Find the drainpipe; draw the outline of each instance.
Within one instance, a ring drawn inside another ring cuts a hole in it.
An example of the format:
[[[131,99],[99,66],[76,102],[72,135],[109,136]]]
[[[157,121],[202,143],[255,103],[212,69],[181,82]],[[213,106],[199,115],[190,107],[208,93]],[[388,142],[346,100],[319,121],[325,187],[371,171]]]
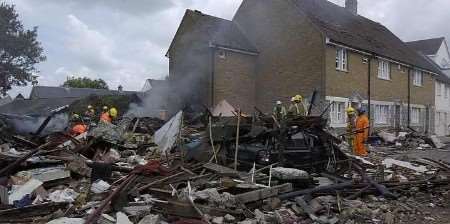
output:
[[[411,116],[410,118],[411,114],[410,116],[411,110],[411,99],[410,101],[411,95],[411,69],[408,68],[408,99],[407,97],[408,103],[407,120],[407,127],[410,128]]]
[[[211,98],[210,100],[211,104],[210,104],[212,109],[215,105],[214,98],[214,90],[215,72],[215,50],[217,50],[213,47],[209,47],[211,48],[211,86],[210,92],[211,90]]]
[[[367,91],[368,99],[368,107],[367,111],[368,111],[369,124],[374,123],[369,121],[371,121],[371,64],[372,56],[369,56],[368,59],[368,93]],[[371,133],[371,125],[369,125],[369,130],[368,128],[369,136]]]

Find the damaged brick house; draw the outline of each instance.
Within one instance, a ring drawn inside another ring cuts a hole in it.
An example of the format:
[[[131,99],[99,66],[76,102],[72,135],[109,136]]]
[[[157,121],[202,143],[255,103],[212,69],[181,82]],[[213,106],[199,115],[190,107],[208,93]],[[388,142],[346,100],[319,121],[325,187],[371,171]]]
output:
[[[185,15],[168,51],[170,79],[177,83],[190,82],[195,78],[196,99],[209,106],[213,105],[224,99],[248,112],[252,111],[254,105],[268,113],[277,99],[286,102],[295,94],[310,95],[313,90],[318,90],[321,100],[334,102],[330,114],[331,126],[342,128],[345,124],[345,107],[350,103],[368,106],[369,102],[372,121],[376,127],[405,126],[409,125],[431,132],[433,124],[434,75],[441,73],[430,62],[409,47],[384,26],[357,14],[357,0],[346,0],[346,7],[341,7],[324,0],[243,0],[232,21],[209,16],[197,11],[187,10]]]

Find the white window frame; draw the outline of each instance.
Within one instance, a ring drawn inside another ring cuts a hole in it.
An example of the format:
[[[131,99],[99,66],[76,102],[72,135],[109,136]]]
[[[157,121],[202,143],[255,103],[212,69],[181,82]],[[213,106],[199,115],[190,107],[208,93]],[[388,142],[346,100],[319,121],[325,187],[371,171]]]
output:
[[[421,108],[417,107],[411,107],[411,114],[410,118],[411,120],[411,124],[420,124],[420,120]]]
[[[374,106],[374,118],[375,124],[380,124],[385,125],[389,124],[390,119],[391,115],[390,117],[391,110],[390,105],[376,104]]]
[[[449,98],[449,93],[450,91],[449,86],[445,85],[444,84],[445,88],[444,86],[445,90],[445,96],[444,94],[446,100],[447,99]]]
[[[378,78],[380,79],[387,80],[391,80],[390,62],[385,60],[379,59],[378,74]]]
[[[330,121],[332,125],[345,125],[346,123],[346,113],[345,115],[346,102],[334,101],[333,102],[332,106],[331,104],[330,113]]]
[[[336,70],[340,71],[344,71],[347,72],[348,70],[348,53],[347,49],[338,47],[336,50]]]
[[[413,77],[413,84],[416,86],[423,86],[423,72],[419,70],[414,70]]]
[[[440,82],[436,82],[436,94],[437,96],[441,96],[442,92],[441,91],[441,83]]]

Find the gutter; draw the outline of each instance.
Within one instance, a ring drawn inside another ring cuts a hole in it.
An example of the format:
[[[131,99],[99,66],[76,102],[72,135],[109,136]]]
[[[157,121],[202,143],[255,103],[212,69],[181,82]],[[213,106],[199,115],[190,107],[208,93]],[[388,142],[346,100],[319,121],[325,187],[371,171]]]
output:
[[[214,44],[210,42],[209,47],[217,49],[225,50],[237,53],[245,54],[255,56],[259,55],[259,53],[257,52],[250,51],[242,49],[234,48],[229,47],[220,45]]]
[[[328,37],[326,37],[326,44],[335,46],[350,50],[367,56],[371,56],[375,58],[380,59],[387,61],[404,66],[408,68],[413,68],[420,71],[429,73],[436,76],[438,75],[437,73],[424,69],[414,66],[407,64],[394,60],[384,57],[378,55],[374,53],[370,53],[366,51],[356,49],[333,41]]]

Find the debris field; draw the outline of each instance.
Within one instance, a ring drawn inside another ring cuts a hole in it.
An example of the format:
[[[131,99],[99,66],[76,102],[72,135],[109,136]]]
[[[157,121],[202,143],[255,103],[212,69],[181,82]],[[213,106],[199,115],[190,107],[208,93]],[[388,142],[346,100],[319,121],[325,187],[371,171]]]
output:
[[[189,116],[181,111],[165,122],[156,118],[139,118],[124,114],[115,124],[100,123],[81,135],[72,136],[62,132],[52,133],[46,136],[20,135],[2,128],[0,151],[0,223],[50,223],[54,224],[131,223],[147,224],[168,223],[212,223],[216,224],[229,223],[251,224],[264,223],[318,223],[323,224],[346,223],[441,223],[449,217],[449,180],[450,163],[424,158],[410,158],[404,153],[415,144],[414,149],[429,150],[431,154],[437,147],[425,140],[411,141],[420,137],[411,130],[399,140],[388,133],[379,133],[380,141],[372,147],[368,157],[355,157],[347,144],[327,127],[327,119],[320,116],[290,117],[278,122],[273,116],[260,113],[250,116],[226,107],[208,111],[198,116]]]

